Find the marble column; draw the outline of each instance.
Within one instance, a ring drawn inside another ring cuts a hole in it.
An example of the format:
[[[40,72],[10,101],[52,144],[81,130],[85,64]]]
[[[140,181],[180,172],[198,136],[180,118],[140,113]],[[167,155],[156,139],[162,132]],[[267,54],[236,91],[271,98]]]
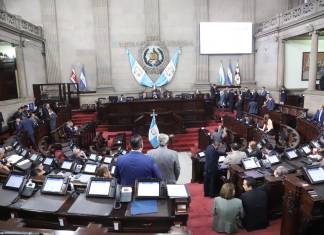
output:
[[[16,54],[17,72],[18,78],[17,76],[18,83],[18,85],[17,83],[19,93],[18,94],[19,98],[24,98],[28,97],[28,92],[26,79],[25,66],[24,59],[25,61],[24,54],[22,46],[22,43],[19,43],[21,44],[16,47],[15,48]]]
[[[159,0],[144,0],[144,4],[145,24],[145,28],[146,40],[151,41],[159,41],[160,39],[160,31],[159,12]]]
[[[97,90],[101,90],[109,91],[113,90],[112,80],[111,63],[110,39],[109,22],[109,1],[105,0],[91,0],[93,9],[94,20],[95,36],[96,59],[97,73]]]
[[[195,0],[196,18],[196,81],[194,87],[195,88],[202,89],[206,89],[208,88],[210,83],[209,78],[209,56],[207,55],[201,55],[200,52],[200,48],[199,23],[202,22],[208,22],[209,20],[209,7],[208,0]]]
[[[280,88],[284,86],[284,79],[285,61],[285,40],[283,39],[279,39],[278,42],[278,61],[277,68],[278,66],[277,75],[277,89],[282,89]]]
[[[317,67],[317,62],[318,44],[318,32],[314,30],[311,35],[311,46],[309,66],[309,72],[308,91],[314,91],[316,88]]]
[[[62,77],[60,57],[60,51],[58,34],[57,17],[56,4],[56,0],[40,0],[41,5],[42,15],[43,29],[44,37],[46,41],[45,46],[46,61],[47,69],[47,79],[49,83],[58,83],[62,82]]]

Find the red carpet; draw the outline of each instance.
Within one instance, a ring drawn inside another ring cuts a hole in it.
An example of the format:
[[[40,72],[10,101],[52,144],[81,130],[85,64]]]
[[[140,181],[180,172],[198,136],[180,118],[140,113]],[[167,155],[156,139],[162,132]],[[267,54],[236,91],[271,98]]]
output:
[[[211,215],[213,199],[209,198],[203,196],[203,184],[193,183],[192,184],[188,184],[191,197],[190,211],[189,216],[188,227],[190,231],[191,231],[193,235],[208,235],[212,234],[214,235],[221,234],[225,233],[217,233],[212,230],[212,215]],[[243,230],[235,234],[242,235],[280,235],[280,229],[281,219],[276,219],[278,220],[271,221],[270,226],[266,229],[249,232]]]

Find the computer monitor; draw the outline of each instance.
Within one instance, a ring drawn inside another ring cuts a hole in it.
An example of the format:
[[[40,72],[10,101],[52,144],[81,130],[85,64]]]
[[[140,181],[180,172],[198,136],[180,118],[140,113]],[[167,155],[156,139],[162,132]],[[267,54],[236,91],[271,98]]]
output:
[[[45,165],[51,166],[53,164],[54,158],[50,157],[46,157],[43,163]]]
[[[87,163],[86,163],[83,170],[84,173],[93,174],[95,174],[97,167],[98,167],[97,164]]]
[[[33,162],[37,160],[38,159],[38,155],[36,154],[32,154],[30,158],[31,161]]]
[[[22,149],[22,151],[20,155],[24,157],[27,157],[28,155],[28,153],[26,149]]]
[[[280,160],[277,155],[266,155],[266,159],[271,163],[271,165],[275,164],[280,163]]]
[[[107,157],[105,157],[103,162],[107,164],[110,164],[112,162],[113,158],[114,157],[109,156]]]
[[[303,152],[307,155],[311,153],[311,149],[309,145],[304,145],[302,148]]]
[[[92,161],[97,161],[97,155],[95,154],[90,154],[89,158],[88,159]]]
[[[296,150],[292,149],[294,150],[286,151],[286,153],[285,154],[288,159],[291,160],[297,158],[298,158],[298,154],[297,154]]]
[[[67,187],[69,182],[69,178],[67,177],[60,176],[54,175],[50,175],[45,178],[41,192],[45,194],[52,194],[61,195],[65,195],[67,191]]]
[[[89,180],[86,191],[86,196],[89,197],[96,197],[113,198],[115,195],[115,190],[116,184],[114,179],[111,179],[94,177]]]
[[[157,198],[161,197],[161,181],[158,179],[137,179],[135,183],[135,197],[138,198]]]
[[[242,162],[245,170],[249,170],[257,168],[260,168],[261,166],[258,160],[256,159],[258,158],[250,157],[252,158],[248,158],[242,159]]]
[[[310,144],[315,148],[321,148],[321,147],[320,143],[316,140],[313,140],[313,142],[312,140]]]
[[[16,172],[12,172],[7,178],[4,184],[3,183],[3,188],[6,189],[14,190],[19,191],[23,185],[25,181],[26,176],[22,174]]]
[[[73,161],[65,160],[64,160],[60,168],[63,170],[70,171],[72,171],[73,167],[74,163],[73,165],[74,162]]]
[[[307,167],[304,167],[303,169],[305,173],[311,184],[315,184],[324,183],[324,171],[323,167],[319,166],[311,166]]]

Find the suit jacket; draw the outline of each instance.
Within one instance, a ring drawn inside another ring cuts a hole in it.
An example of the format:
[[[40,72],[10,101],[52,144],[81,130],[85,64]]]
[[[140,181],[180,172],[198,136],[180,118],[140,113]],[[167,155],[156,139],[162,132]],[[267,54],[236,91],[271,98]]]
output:
[[[257,114],[258,112],[258,103],[255,101],[250,101],[248,105],[248,113],[251,114]]]
[[[226,158],[225,157],[224,164],[230,165],[228,164],[241,164],[242,159],[247,157],[246,153],[242,151],[233,151],[229,153],[228,154]]]
[[[323,123],[324,121],[324,109],[320,115],[320,110],[317,110],[317,111],[313,117],[312,116],[312,120],[318,122]]]
[[[252,151],[247,153],[248,157],[254,157],[260,160],[261,158],[262,160],[262,152],[258,149],[254,149],[256,150],[252,150]]]
[[[275,108],[275,103],[274,99],[271,99],[266,102],[266,106],[269,111],[273,111]]]
[[[165,182],[171,184],[175,184],[180,174],[180,166],[177,152],[166,147],[161,147],[161,146],[156,149],[148,150],[147,154],[153,157],[153,158],[156,162],[160,170],[162,178]]]
[[[255,188],[250,191],[246,192],[241,195],[241,199],[242,201],[245,214],[243,221],[243,225],[247,231],[251,231],[252,230],[266,228],[269,224],[268,218],[267,203],[267,196],[266,192],[258,188]]]
[[[31,118],[26,118],[22,120],[21,123],[21,127],[19,127],[26,131],[29,135],[34,135],[34,124]]]
[[[218,170],[218,163],[219,157],[221,154],[212,144],[210,145],[209,145],[205,151],[205,162],[204,169],[206,174],[210,175],[216,173]]]
[[[244,214],[243,208],[241,200],[237,198],[233,198],[229,200],[225,199],[221,197],[217,197],[214,199],[213,212],[213,229],[218,232],[233,233],[237,232],[239,229],[241,223],[240,219],[243,218]]]
[[[122,156],[119,156],[117,162],[116,166],[115,175],[118,180],[118,183],[122,185],[134,186],[136,179],[145,178],[157,178],[161,179],[160,171],[156,163],[152,157],[144,155],[142,152],[132,151],[127,154]]]

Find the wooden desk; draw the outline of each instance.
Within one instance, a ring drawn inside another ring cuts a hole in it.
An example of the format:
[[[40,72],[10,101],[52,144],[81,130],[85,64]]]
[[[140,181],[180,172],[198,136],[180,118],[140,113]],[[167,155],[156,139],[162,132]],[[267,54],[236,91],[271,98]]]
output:
[[[314,185],[309,185],[308,182],[301,178],[293,175],[287,177],[284,183],[284,191],[283,214],[281,228],[281,235],[306,235],[313,234],[319,235],[323,233],[324,215],[324,184]],[[313,190],[317,193],[318,197],[313,197],[308,193],[310,190]]]
[[[317,139],[320,133],[320,129],[313,123],[309,122],[307,119],[303,118],[298,118],[297,121],[297,126],[296,128],[301,137],[301,143],[309,142],[312,140]]]
[[[146,130],[148,130],[151,118],[147,118],[142,122],[138,122],[138,119],[143,119],[143,115],[149,117],[153,110],[158,114],[157,119],[157,125],[162,127],[160,131],[168,133],[178,133],[173,131],[177,123],[183,123],[182,131],[188,127],[200,127],[206,125],[206,117],[210,114],[205,110],[209,110],[209,104],[207,101],[200,99],[162,99],[160,100],[136,100],[128,102],[116,103],[104,103],[102,104],[98,103],[97,112],[97,119],[100,123],[104,123],[108,124],[108,129],[112,131],[113,130],[120,131],[143,127]],[[163,127],[164,120],[165,122],[170,123],[169,128]],[[173,117],[170,120],[169,117]]]

